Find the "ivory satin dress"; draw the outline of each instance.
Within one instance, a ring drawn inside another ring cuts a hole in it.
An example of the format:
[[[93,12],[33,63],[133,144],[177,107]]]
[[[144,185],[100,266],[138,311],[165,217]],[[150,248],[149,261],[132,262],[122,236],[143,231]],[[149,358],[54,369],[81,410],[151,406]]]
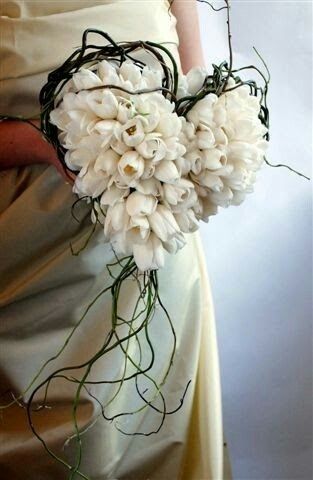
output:
[[[23,391],[44,362],[57,351],[89,303],[109,280],[106,265],[114,259],[110,245],[104,244],[102,230],[96,233],[84,251],[78,256],[71,255],[70,244],[80,245],[89,233],[91,222],[87,205],[81,205],[79,214],[83,221],[79,224],[71,217],[71,207],[76,198],[71,188],[51,165],[31,165],[0,172],[0,393],[13,389],[16,395]],[[160,433],[147,436],[126,436],[119,432],[114,424],[100,418],[83,436],[83,462],[80,469],[93,480],[117,479],[122,480],[206,480],[223,478],[223,444],[220,381],[213,304],[200,237],[197,233],[186,235],[187,245],[175,255],[166,255],[165,267],[159,272],[161,297],[173,320],[177,336],[177,350],[170,378],[163,390],[165,397],[173,399],[173,405],[179,400],[188,380],[192,380],[182,408],[176,413],[167,417]],[[176,19],[168,10],[168,2],[163,0],[35,1],[1,1],[1,59],[0,114],[37,116],[39,110],[37,96],[50,71],[61,64],[80,43],[83,31],[90,26],[106,31],[117,41],[142,39],[166,43],[179,63]],[[68,478],[68,470],[51,459],[29,429],[24,408],[14,405],[0,412],[0,470],[5,480],[62,480]],[[61,357],[54,362],[54,369],[91,357],[110,324],[110,297],[101,297],[77,331]],[[46,416],[41,417],[40,431],[52,447],[67,459],[73,459],[74,446],[72,441],[67,441],[73,430],[65,413],[72,401],[71,390],[61,383],[53,389],[52,407]],[[162,359],[168,355],[169,343],[163,338],[156,311],[154,321],[153,339],[157,344],[159,363],[155,373],[159,378],[163,369]],[[125,424],[130,431],[150,429],[155,420],[149,408],[128,420]],[[80,427],[91,424],[96,405],[86,394],[80,408]],[[119,367],[117,359],[112,358],[99,363],[100,374]],[[122,296],[126,316],[134,291],[129,287]],[[122,409],[132,404],[132,392],[126,389],[121,400]],[[100,387],[100,398],[105,399],[108,394],[108,385]]]

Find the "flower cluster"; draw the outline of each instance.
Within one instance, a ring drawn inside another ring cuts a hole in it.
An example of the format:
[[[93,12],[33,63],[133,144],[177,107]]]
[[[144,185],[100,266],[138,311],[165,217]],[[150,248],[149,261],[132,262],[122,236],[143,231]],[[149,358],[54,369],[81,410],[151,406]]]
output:
[[[164,264],[164,248],[173,253],[184,245],[185,241],[177,220],[183,217],[193,185],[191,181],[182,179],[175,162],[187,151],[179,139],[183,121],[174,111],[175,105],[165,98],[160,90],[139,94],[131,93],[143,89],[156,89],[162,86],[161,72],[150,70],[146,67],[142,69],[129,62],[124,62],[120,68],[104,60],[97,65],[97,70],[82,69],[73,75],[58,107],[51,112],[50,119],[60,130],[59,140],[66,150],[65,161],[69,168],[78,172],[73,191],[80,196],[87,196],[99,200],[94,203],[95,210],[93,217],[103,222],[105,236],[111,242],[117,253],[132,254],[140,270],[159,268]],[[113,85],[117,88],[98,88],[105,85]]]
[[[234,79],[230,78],[227,83],[226,92],[219,96],[213,93],[207,95],[196,103],[187,114],[187,121],[183,130],[187,141],[184,142],[187,151],[184,158],[189,160],[189,177],[193,182],[198,196],[200,208],[197,213],[197,218],[206,221],[210,215],[217,213],[218,207],[226,207],[241,204],[247,193],[252,193],[257,171],[263,163],[265,151],[269,143],[264,139],[267,129],[258,117],[260,110],[260,101],[256,96],[252,96],[248,85],[237,86]],[[197,68],[190,71],[180,84],[184,95],[192,95],[197,93],[203,85],[206,75],[205,69]]]
[[[258,118],[260,108],[259,99],[250,95],[248,86],[235,87],[235,81],[230,78],[227,87],[228,91],[219,96],[211,93],[195,103],[185,117],[176,115],[175,104],[162,95],[162,71],[154,71],[145,66],[141,68],[126,60],[120,67],[103,59],[92,69],[82,68],[76,72],[61,94],[58,106],[50,113],[50,121],[59,128],[59,141],[66,150],[65,161],[70,169],[78,172],[73,189],[80,197],[94,198],[92,220],[103,223],[105,236],[117,253],[133,255],[140,270],[158,269],[164,264],[164,249],[173,254],[185,244],[184,233],[195,231],[199,225],[199,220],[206,220],[217,211],[218,206],[238,205],[251,190],[255,179],[255,172],[261,167],[267,142],[263,138],[267,130]],[[204,69],[192,69],[186,77],[181,77],[178,98],[198,94],[207,75]]]

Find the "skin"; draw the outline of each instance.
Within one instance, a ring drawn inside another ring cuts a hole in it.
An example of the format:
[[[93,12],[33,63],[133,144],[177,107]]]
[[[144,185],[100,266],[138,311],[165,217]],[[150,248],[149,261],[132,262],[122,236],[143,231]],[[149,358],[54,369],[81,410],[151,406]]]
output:
[[[67,183],[74,183],[74,175],[67,176],[64,171],[60,162],[56,155],[53,147],[44,138],[40,132],[25,122],[12,120],[0,121],[0,170],[10,169],[19,166],[24,166],[34,164],[49,164],[54,166],[64,178]],[[177,20],[176,26],[180,43],[179,47],[182,69],[184,73],[194,66],[204,66],[204,60],[201,45],[198,16],[197,11],[196,0],[174,0],[171,5],[171,9]],[[32,120],[33,124],[39,126],[39,120]]]
[[[179,51],[182,69],[185,74],[193,67],[198,66],[205,67],[204,56],[202,50],[199,23],[199,19],[197,9],[197,0],[174,0],[171,4],[171,10],[177,19],[177,23],[176,27],[179,39]]]

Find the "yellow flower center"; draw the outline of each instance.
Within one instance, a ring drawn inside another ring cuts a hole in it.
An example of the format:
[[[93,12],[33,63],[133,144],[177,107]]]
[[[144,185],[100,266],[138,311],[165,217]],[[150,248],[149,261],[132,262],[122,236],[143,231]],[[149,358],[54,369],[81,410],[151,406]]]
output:
[[[136,125],[132,126],[127,129],[126,130],[126,131],[130,136],[135,134],[136,132],[136,126],[134,126]]]
[[[129,165],[125,166],[124,170],[125,174],[130,175],[131,175],[136,172],[136,170],[133,166]]]

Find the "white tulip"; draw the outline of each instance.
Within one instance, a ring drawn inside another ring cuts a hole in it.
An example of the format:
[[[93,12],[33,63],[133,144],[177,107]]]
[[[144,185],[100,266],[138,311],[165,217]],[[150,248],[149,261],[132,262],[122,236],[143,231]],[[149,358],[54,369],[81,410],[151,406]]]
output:
[[[119,159],[120,159],[120,155],[119,155],[112,149],[110,148],[106,150],[102,150],[96,159],[95,163],[94,168],[96,172],[100,170],[104,171],[109,177],[109,175],[113,175],[116,173]]]
[[[182,232],[179,232],[178,234],[172,237],[172,238],[165,242],[163,242],[163,246],[165,250],[172,254],[175,254],[179,250],[185,246],[186,242],[185,238]]]
[[[132,216],[129,221],[127,228],[126,235],[126,242],[133,244],[142,244],[146,242],[150,234],[150,227],[148,219],[145,217],[140,215],[138,216]]]
[[[159,93],[154,94],[147,94],[139,95],[133,98],[133,107],[139,119],[141,120],[145,133],[153,132],[156,128],[160,120],[160,116],[162,111],[167,111],[167,102],[163,95]]]
[[[148,239],[145,243],[141,244],[141,243],[133,245],[133,252],[134,258],[139,270],[144,271],[162,268],[164,264],[164,252],[163,248],[162,243],[157,237],[157,236],[151,233]]]
[[[129,151],[129,146],[125,144],[121,138],[121,127],[120,126],[116,127],[115,127],[114,131],[109,143],[110,147],[117,153],[120,155],[122,155]]]
[[[115,67],[109,62],[105,60],[102,60],[98,65],[98,75],[103,83],[109,85],[107,84],[119,85],[119,78]]]
[[[148,159],[152,159],[155,163],[163,159],[166,155],[167,147],[163,140],[160,138],[161,134],[155,133],[148,133],[145,137],[144,141],[143,141],[135,147],[139,154],[144,158]]]
[[[108,207],[105,220],[104,229],[105,236],[110,236],[111,232],[117,232],[125,230],[125,225],[127,225],[129,221],[129,216],[126,210],[126,206],[125,201],[120,201]]]
[[[89,89],[95,87],[101,86],[103,84],[101,80],[95,73],[88,69],[82,68],[77,72],[72,75],[73,84],[78,91],[83,90]]]
[[[111,119],[115,119],[117,115],[118,109],[118,104],[117,100],[115,96],[111,91],[107,89],[97,90],[90,92],[87,98],[88,105],[93,112],[99,117],[106,120]]]
[[[227,207],[230,205],[234,195],[232,190],[228,187],[226,186],[220,191],[216,191],[212,192],[210,196],[210,200],[217,205],[219,205],[223,207]]]
[[[144,159],[135,151],[128,151],[122,155],[118,163],[118,170],[120,177],[121,181],[130,186],[137,184],[133,182],[140,178],[144,171]]]
[[[154,175],[156,179],[161,180],[159,181],[170,183],[175,181],[180,178],[180,176],[176,166],[174,162],[173,161],[165,160],[160,161],[162,162],[157,163],[155,167],[155,171]]]
[[[216,215],[218,211],[218,206],[211,201],[210,197],[207,193],[202,196],[199,195],[198,199],[199,201],[200,210],[198,214],[195,212],[197,214],[197,218],[202,220],[206,222],[208,221],[210,216]]]
[[[119,73],[120,77],[122,80],[130,82],[134,89],[136,90],[141,88],[141,81],[142,77],[140,68],[135,65],[130,61],[126,60],[126,61],[122,63],[121,67],[119,69]]]
[[[211,126],[213,121],[213,106],[218,102],[218,97],[214,94],[208,94],[207,96],[197,102],[187,114],[187,120],[193,123],[196,129],[199,127]]]
[[[157,132],[161,133],[164,138],[167,138],[175,136],[178,137],[182,127],[181,119],[178,117],[176,113],[165,113],[161,114],[159,122],[156,128]]]
[[[180,157],[174,161],[176,167],[180,178],[188,174],[190,170],[190,166],[188,161],[184,158],[186,157]]]
[[[132,101],[129,100],[121,97],[119,99],[117,116],[116,117],[117,121],[121,123],[121,124],[125,124],[126,122],[132,118],[133,118],[136,113],[136,110]]]
[[[96,198],[102,194],[107,187],[108,183],[108,177],[102,172],[95,172],[92,167],[87,169],[83,174],[81,170],[76,179],[73,188],[73,192],[78,194],[80,196],[89,196],[93,198]]]
[[[164,143],[166,147],[166,153],[164,159],[167,160],[175,160],[181,156],[186,152],[186,148],[179,142],[177,137],[172,137],[164,139]]]
[[[95,160],[95,158],[88,149],[84,149],[83,148],[74,150],[71,151],[69,150],[65,153],[64,160],[67,166],[72,170],[79,170],[84,169],[84,170],[83,174],[86,170],[89,164]]]
[[[187,172],[191,171],[195,174],[199,174],[202,168],[203,162],[203,152],[202,152],[198,149],[194,149],[194,150],[187,152],[184,158],[188,163],[188,170]]]
[[[101,146],[101,139],[99,135],[92,135],[90,136],[82,137],[76,145],[76,148],[72,150],[68,150],[65,155],[65,161],[70,169],[79,170],[83,168],[87,168],[90,164],[94,162],[99,154]]]
[[[174,214],[175,219],[180,228],[182,232],[187,233],[196,231],[199,227],[199,223],[197,219],[193,210],[192,209],[188,209],[181,212],[177,213]]]
[[[142,71],[142,78],[143,88],[154,89],[162,86],[162,72],[159,68],[159,70],[154,69],[154,70],[145,65]]]
[[[126,201],[126,206],[127,212],[131,217],[136,216],[134,217],[140,216],[151,215],[155,210],[157,206],[157,199],[152,195],[146,195],[136,191],[133,191],[128,197]]]
[[[85,90],[81,90],[83,91],[75,92],[70,92],[65,95],[64,94],[62,106],[65,110],[69,111],[74,110],[88,110],[88,106],[87,99],[90,92]]]
[[[138,183],[136,188],[138,192],[142,193],[146,195],[152,195],[155,197],[159,197],[161,194],[162,189],[161,182],[155,178],[153,177],[154,178],[150,178],[142,180]]]
[[[190,191],[193,190],[193,183],[189,180],[181,178],[176,183],[172,184],[163,184],[163,197],[165,201],[172,205],[176,205],[183,202],[187,199],[190,194]]]
[[[152,160],[145,160],[144,163],[144,171],[141,177],[141,181],[149,179],[153,177],[155,172],[155,166]],[[138,185],[137,183],[137,187],[138,189]]]
[[[53,110],[50,113],[49,119],[51,123],[58,127],[59,129],[63,131],[67,130],[67,126],[69,125],[71,120],[67,112],[62,108],[57,108]]]
[[[130,190],[128,189],[123,189],[119,188],[114,184],[112,184],[105,190],[101,197],[100,201],[101,205],[108,206],[112,206],[126,198],[129,194]]]
[[[167,241],[180,231],[179,227],[172,212],[166,207],[164,205],[158,204],[154,212],[149,215],[148,218],[151,229],[162,241]]]
[[[212,170],[216,170],[221,168],[225,166],[227,162],[227,158],[223,151],[216,148],[211,148],[213,149],[206,149],[201,152],[201,160],[202,166],[206,169]]]
[[[89,111],[77,110],[71,110],[67,112],[70,122],[66,127],[67,131],[71,131],[71,133],[82,136],[91,134],[94,126],[98,120],[97,116],[93,112]]]
[[[177,99],[181,99],[183,97],[188,96],[188,84],[187,80],[186,75],[179,75],[178,80],[177,98]]]
[[[211,148],[215,146],[215,138],[213,133],[211,129],[207,128],[206,130],[199,130],[196,135],[197,139],[197,144],[199,149],[206,149]]]
[[[200,90],[204,83],[204,81],[208,74],[207,73],[206,69],[202,67],[192,67],[194,68],[190,69],[186,76],[187,86],[188,95],[194,95]]]
[[[127,146],[134,147],[139,145],[144,140],[145,136],[145,134],[142,123],[139,119],[135,117],[135,118],[128,121],[123,127],[121,131],[122,133],[122,138],[124,142]]]
[[[210,170],[204,169],[197,177],[197,179],[201,185],[206,187],[211,190],[217,192],[222,190],[224,185],[223,181],[217,173],[213,171],[214,172],[208,171]]]
[[[109,147],[115,131],[119,126],[118,124],[119,123],[114,120],[100,120],[95,124],[93,128],[93,132],[98,132],[101,136],[102,143],[101,144],[102,148],[107,147]]]

